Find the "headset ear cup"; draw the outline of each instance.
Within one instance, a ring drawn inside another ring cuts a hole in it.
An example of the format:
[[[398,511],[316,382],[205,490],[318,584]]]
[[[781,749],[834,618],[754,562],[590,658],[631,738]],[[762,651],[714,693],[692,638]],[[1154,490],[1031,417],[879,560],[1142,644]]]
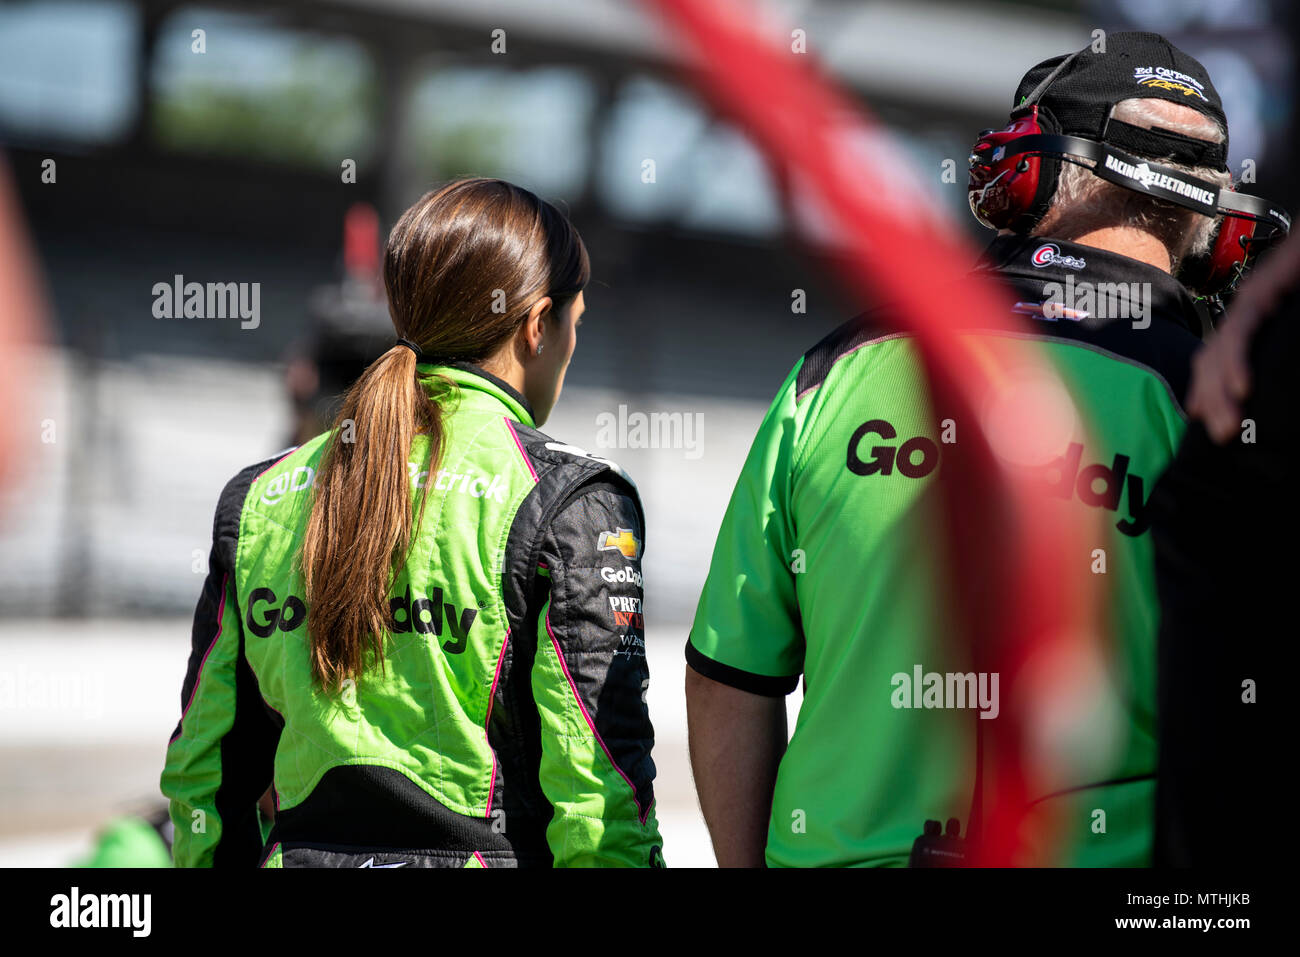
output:
[[[1037,182],[1032,202],[1011,227],[1015,232],[1028,235],[1041,222],[1052,202],[1059,180],[1061,161],[1050,157],[1039,156]],[[1044,133],[1055,134],[1060,132],[1061,127],[1050,110],[1040,105],[1035,112],[1035,120],[1039,129]]]
[[[1042,158],[1036,155],[1004,155],[1006,145],[1022,137],[1042,132],[1037,120],[1038,106],[1012,112],[1008,125],[1003,130],[985,130],[972,148],[967,189],[970,208],[979,222],[990,228],[1025,232],[1029,227],[1024,224],[1033,220],[1032,211],[1039,202]]]
[[[1040,157],[1038,180],[1033,202],[1030,207],[1016,222],[1012,227],[1015,232],[1028,235],[1042,220],[1051,204],[1058,183],[1061,161],[1047,157]]]
[[[1208,251],[1199,255],[1186,257],[1178,269],[1178,279],[1186,287],[1202,295],[1209,296],[1216,295],[1235,280],[1246,260],[1248,253],[1243,240],[1251,238],[1255,230],[1255,222],[1242,217],[1220,216],[1214,227]]]

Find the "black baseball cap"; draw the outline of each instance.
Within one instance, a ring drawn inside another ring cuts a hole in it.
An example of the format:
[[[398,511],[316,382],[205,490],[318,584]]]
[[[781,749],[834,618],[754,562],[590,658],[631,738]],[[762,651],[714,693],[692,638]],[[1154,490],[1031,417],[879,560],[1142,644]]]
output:
[[[1080,51],[1043,61],[1027,72],[1016,90],[1013,110],[1037,103],[1043,131],[1099,140],[1148,159],[1168,158],[1187,165],[1211,167],[1218,170],[1227,170],[1227,124],[1220,97],[1203,65],[1158,34],[1143,32],[1120,32],[1103,36],[1103,52],[1094,51],[1092,43]],[[1216,144],[1159,128],[1148,130],[1109,117],[1114,104],[1134,98],[1164,99],[1196,110],[1216,120],[1224,132],[1223,142]]]

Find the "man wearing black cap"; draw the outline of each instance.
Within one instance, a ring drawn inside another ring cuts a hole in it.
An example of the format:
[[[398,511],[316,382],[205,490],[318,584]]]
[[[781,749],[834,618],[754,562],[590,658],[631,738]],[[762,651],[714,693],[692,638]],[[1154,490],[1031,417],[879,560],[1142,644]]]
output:
[[[721,866],[903,865],[960,862],[979,833],[979,807],[999,798],[974,786],[982,772],[975,731],[999,709],[997,675],[975,675],[968,649],[952,647],[951,575],[979,577],[980,569],[947,569],[935,558],[936,494],[945,427],[929,404],[912,338],[891,328],[887,306],[844,325],[799,359],[761,426],[724,520],[686,651],[690,751],[702,808]],[[1099,509],[1102,558],[1081,556],[1081,573],[1107,575],[1109,661],[1088,690],[1086,721],[1078,713],[1038,762],[1037,791],[1026,822],[1034,848],[1026,863],[1121,867],[1151,863],[1155,761],[1155,647],[1158,613],[1146,506],[1152,484],[1169,463],[1184,429],[1183,396],[1204,320],[1193,288],[1208,289],[1225,264],[1214,256],[1220,189],[1228,185],[1226,124],[1218,95],[1201,65],[1154,34],[1116,34],[1102,52],[1088,49],[1034,66],[1018,87],[1008,130],[981,136],[972,154],[971,201],[975,215],[1000,231],[979,265],[1011,286],[1028,329],[1061,370],[1088,419],[1042,478],[1063,509]],[[806,691],[798,726],[787,747],[784,698],[803,679]],[[935,822],[954,818],[945,837]]]
[[[1151,266],[1182,281],[1176,284],[1143,271],[1136,275],[1127,261],[1098,260],[1120,281],[1152,282],[1172,296],[1173,326],[1194,334],[1191,338],[1157,326],[1155,336],[1170,342],[1185,355],[1197,345],[1202,326],[1194,300],[1186,292],[1202,293],[1204,265],[1217,223],[1213,215],[1216,193],[1232,182],[1227,167],[1228,133],[1219,97],[1202,65],[1156,34],[1122,33],[1108,37],[1103,53],[1089,49],[1043,62],[1028,72],[1017,89],[1015,101],[1021,111],[1034,105],[1037,125],[1043,133],[1084,138],[1111,148],[1069,163],[1044,159],[1035,191],[1009,215],[997,216],[998,186],[971,201],[980,220],[1003,229],[987,255],[990,265],[1001,266],[1015,261],[1019,246],[1007,236],[1049,237],[1115,253]],[[1185,361],[1172,366],[1179,395],[1186,375]],[[1179,176],[1153,170],[1144,160],[1156,160]],[[1180,205],[1154,198],[1175,195],[1189,201]]]

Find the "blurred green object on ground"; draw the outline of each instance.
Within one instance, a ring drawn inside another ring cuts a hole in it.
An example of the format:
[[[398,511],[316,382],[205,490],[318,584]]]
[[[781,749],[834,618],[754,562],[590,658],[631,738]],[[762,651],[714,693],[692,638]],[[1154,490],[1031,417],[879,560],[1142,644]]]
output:
[[[156,829],[144,819],[133,817],[122,817],[109,822],[98,834],[95,846],[87,857],[76,862],[74,866],[97,868],[149,868],[172,867],[172,862],[170,850]]]

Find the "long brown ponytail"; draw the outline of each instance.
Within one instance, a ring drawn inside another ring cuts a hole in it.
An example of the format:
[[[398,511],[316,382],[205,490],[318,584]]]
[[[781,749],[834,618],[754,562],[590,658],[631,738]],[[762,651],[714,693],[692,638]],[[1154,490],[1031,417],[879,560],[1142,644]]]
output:
[[[323,687],[337,687],[344,679],[360,675],[373,659],[383,665],[383,638],[391,624],[388,596],[395,574],[405,562],[422,514],[414,516],[407,461],[415,433],[429,437],[435,471],[445,439],[441,408],[417,374],[415,353],[397,344],[371,364],[346,395],[321,463],[300,557],[308,607],[307,625],[313,674]],[[556,313],[581,292],[589,277],[588,257],[578,233],[560,212],[528,191],[497,179],[458,180],[423,196],[394,225],[385,250],[384,275],[390,313],[398,335],[417,344],[423,353],[445,363],[459,360],[481,363],[509,342],[538,297],[551,296]]]

